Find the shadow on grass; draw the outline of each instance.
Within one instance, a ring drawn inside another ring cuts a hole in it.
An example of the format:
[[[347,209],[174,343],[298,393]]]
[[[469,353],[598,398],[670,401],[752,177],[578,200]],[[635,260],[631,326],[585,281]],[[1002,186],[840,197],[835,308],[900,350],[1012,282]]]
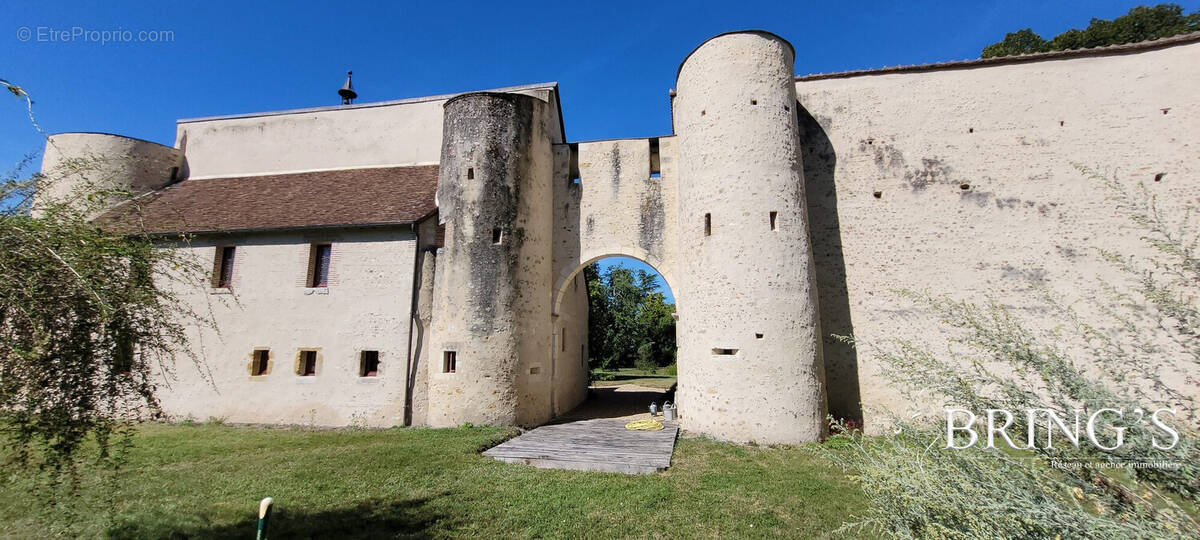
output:
[[[271,538],[425,538],[433,536],[435,532],[445,532],[455,529],[458,518],[452,518],[431,508],[429,497],[399,501],[368,501],[349,508],[307,512],[291,507],[277,506],[272,513],[268,532]],[[256,514],[248,513],[247,517],[235,523],[209,526],[189,524],[177,526],[167,523],[130,522],[120,523],[109,529],[107,536],[115,539],[149,538],[200,539],[254,538],[257,526]]]

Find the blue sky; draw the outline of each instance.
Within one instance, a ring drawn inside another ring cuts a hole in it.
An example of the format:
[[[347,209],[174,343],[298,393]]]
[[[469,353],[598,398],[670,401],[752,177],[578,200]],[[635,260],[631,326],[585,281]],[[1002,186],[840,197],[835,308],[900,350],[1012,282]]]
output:
[[[772,31],[791,41],[797,50],[796,71],[801,74],[973,58],[1007,32],[1030,27],[1048,38],[1071,27],[1085,27],[1091,17],[1114,18],[1141,1],[881,2],[600,2],[484,3],[251,2],[37,2],[8,2],[0,13],[0,42],[5,52],[0,77],[24,87],[34,98],[37,119],[47,132],[102,131],[173,144],[175,119],[336,104],[346,69],[353,69],[361,103],[555,80],[560,83],[567,136],[572,140],[654,136],[671,132],[667,96],[680,60],[705,38],[730,30],[756,28]],[[41,152],[42,138],[28,123],[22,102],[0,100],[0,170],[7,170],[27,154]],[[46,41],[51,31],[73,32],[76,27],[83,31],[170,31],[174,39],[164,42]],[[1200,9],[1200,0],[1179,2],[1188,13]]]

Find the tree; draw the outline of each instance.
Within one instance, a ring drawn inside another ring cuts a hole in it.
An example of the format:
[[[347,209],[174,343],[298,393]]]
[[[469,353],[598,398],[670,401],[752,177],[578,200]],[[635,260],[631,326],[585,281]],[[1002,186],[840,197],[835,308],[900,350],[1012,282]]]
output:
[[[1006,34],[1004,39],[1000,42],[989,45],[982,50],[982,58],[1006,56],[1043,52],[1051,50],[1049,42],[1036,33],[1030,27],[1019,31]]]
[[[94,439],[99,458],[111,460],[114,439],[127,441],[136,422],[160,414],[154,388],[171,363],[162,361],[181,351],[187,355],[185,323],[203,320],[163,286],[163,280],[184,280],[199,286],[201,270],[173,249],[162,249],[148,237],[117,234],[86,219],[115,198],[130,195],[84,182],[60,201],[43,197],[34,202],[35,194],[66,177],[87,178],[96,162],[83,158],[71,161],[56,176],[24,175],[32,155],[0,182],[0,338],[0,440],[10,449],[18,467],[36,466],[50,473],[51,485],[72,476],[88,439]],[[6,88],[29,103],[26,93],[5,81]]]
[[[1007,34],[1003,41],[985,47],[982,52],[982,58],[1017,55],[1038,52],[1069,50],[1139,42],[1200,31],[1200,10],[1185,16],[1182,7],[1177,4],[1160,4],[1152,7],[1140,6],[1132,8],[1127,14],[1112,20],[1093,18],[1084,30],[1071,29],[1056,36],[1048,42],[1029,29]]]
[[[671,364],[675,359],[675,336],[674,305],[666,302],[663,293],[658,290],[658,276],[643,270],[636,271],[620,266],[611,267],[606,271],[601,271],[598,264],[594,263],[584,268],[589,294],[589,346],[592,368],[612,368],[636,366],[651,369]]]

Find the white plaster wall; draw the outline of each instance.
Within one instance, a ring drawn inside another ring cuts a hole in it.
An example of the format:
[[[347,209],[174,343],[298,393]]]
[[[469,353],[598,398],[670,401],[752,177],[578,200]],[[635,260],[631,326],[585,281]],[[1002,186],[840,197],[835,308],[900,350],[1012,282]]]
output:
[[[237,246],[231,292],[175,283],[173,289],[200,314],[211,314],[218,331],[199,326],[192,330],[190,347],[204,362],[197,367],[184,355],[177,355],[173,380],[166,381],[158,391],[165,411],[176,419],[217,417],[240,423],[389,426],[402,425],[415,240],[408,227],[351,231],[259,234],[195,239],[190,246],[179,248],[205,268],[213,267],[216,246]],[[322,290],[305,288],[311,243],[333,243],[329,286]],[[378,350],[381,363],[378,377],[358,377],[359,353],[363,350]],[[317,376],[305,377],[294,373],[300,349],[318,349]],[[271,349],[270,373],[264,376],[251,376],[252,353],[257,348]]]
[[[791,45],[776,36],[761,32],[739,32],[716,37],[699,46],[680,68],[673,113],[679,148],[679,274],[683,280],[676,292],[679,303],[679,413],[685,428],[723,439],[769,443],[799,443],[819,440],[825,429],[825,405],[816,295],[798,143]],[[711,236],[705,233],[705,215],[711,215]],[[770,212],[776,212],[776,227],[771,229]],[[719,354],[717,349],[737,351],[733,355]]]
[[[77,191],[82,190],[89,194],[98,190],[111,189],[123,190],[132,195],[140,195],[168,184],[171,179],[171,169],[181,165],[182,153],[177,149],[138,139],[102,133],[61,133],[48,137],[43,154],[41,173],[45,176],[38,187],[37,199],[41,201],[50,199],[61,200],[80,195]]]
[[[389,104],[370,104],[178,121],[175,146],[186,151],[186,174],[189,179],[318,170],[439,163],[442,138],[443,105],[452,95],[405,100]],[[533,96],[549,102],[553,137],[560,143],[562,136],[558,116],[557,93],[552,85],[502,89]]]
[[[939,350],[946,333],[925,311],[898,298],[892,291],[901,287],[981,302],[991,295],[1047,328],[1059,323],[1041,311],[1031,286],[1047,286],[1068,301],[1098,296],[1098,279],[1120,280],[1111,267],[1097,260],[1096,247],[1134,254],[1145,252],[1101,184],[1077,172],[1073,163],[1115,173],[1129,186],[1141,180],[1166,208],[1198,202],[1200,155],[1200,44],[1191,44],[1132,54],[1078,58],[976,68],[859,76],[796,82],[798,100],[814,120],[805,137],[805,166],[825,330],[831,333],[852,334],[865,344],[857,353],[837,344],[826,342],[831,404],[836,412],[851,409],[858,393],[865,404],[867,427],[877,429],[885,421],[880,411],[907,412],[911,406],[879,375],[879,366],[871,360],[872,345],[894,338],[924,340]]]
[[[185,149],[188,178],[203,178],[315,170],[438,163],[441,141],[442,100],[366,108],[333,109],[310,112],[201,121],[182,121],[178,124],[176,146]]]

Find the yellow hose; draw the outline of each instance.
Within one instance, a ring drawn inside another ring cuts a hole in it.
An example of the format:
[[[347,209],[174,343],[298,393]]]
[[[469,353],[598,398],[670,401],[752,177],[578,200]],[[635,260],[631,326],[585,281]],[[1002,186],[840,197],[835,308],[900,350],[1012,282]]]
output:
[[[646,419],[629,422],[625,425],[626,429],[633,430],[655,431],[663,429],[663,425],[656,420],[651,418],[652,419]]]

